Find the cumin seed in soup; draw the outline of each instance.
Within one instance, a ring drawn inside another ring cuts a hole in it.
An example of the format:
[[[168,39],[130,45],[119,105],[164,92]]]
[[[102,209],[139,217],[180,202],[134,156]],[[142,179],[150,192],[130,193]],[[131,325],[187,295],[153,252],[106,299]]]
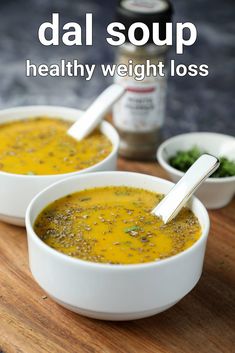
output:
[[[178,254],[193,245],[199,238],[201,234],[201,228],[198,220],[191,210],[183,208],[176,218],[166,225],[158,218],[150,213],[154,206],[162,199],[163,195],[142,189],[122,186],[112,186],[108,187],[95,188],[77,192],[57,200],[48,206],[40,213],[35,222],[34,229],[43,242],[58,251],[76,258],[93,262],[115,264],[135,264],[156,261]]]
[[[112,144],[107,137],[97,130],[81,141],[77,141],[67,134],[67,130],[73,124],[69,121],[45,117],[37,117],[33,118],[14,121],[8,123],[0,124],[0,170],[9,173],[31,175],[47,175],[68,173],[78,171],[93,166],[107,157],[112,152]]]

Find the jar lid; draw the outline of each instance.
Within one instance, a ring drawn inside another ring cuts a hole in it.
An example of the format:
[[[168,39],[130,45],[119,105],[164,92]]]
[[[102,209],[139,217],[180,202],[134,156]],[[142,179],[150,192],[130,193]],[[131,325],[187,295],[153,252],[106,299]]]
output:
[[[133,23],[138,22],[142,22],[148,27],[150,34],[149,42],[152,43],[152,23],[155,22],[159,23],[159,38],[162,40],[166,38],[166,23],[171,22],[173,10],[170,1],[166,0],[120,0],[116,10],[116,20],[124,24],[125,26],[125,30],[120,31],[125,34],[127,42],[128,40],[128,32],[129,28]],[[138,40],[142,39],[143,35],[142,29],[136,28],[135,34],[135,38]]]

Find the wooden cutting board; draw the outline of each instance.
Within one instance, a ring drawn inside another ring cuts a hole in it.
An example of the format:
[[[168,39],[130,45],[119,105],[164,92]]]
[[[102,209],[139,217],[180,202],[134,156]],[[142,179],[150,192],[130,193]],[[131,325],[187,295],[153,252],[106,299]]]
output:
[[[150,318],[128,322],[105,322],[89,319],[70,312],[53,302],[34,281],[28,267],[26,236],[25,229],[0,223],[0,352],[15,353],[99,353],[205,353],[235,353],[235,203],[234,199],[230,205],[220,210],[210,211],[211,223],[211,230],[209,238],[204,269],[202,277],[195,289],[176,305],[172,308],[165,312]],[[160,167],[155,163],[138,163],[119,160],[119,170],[136,171],[162,177],[167,177]]]

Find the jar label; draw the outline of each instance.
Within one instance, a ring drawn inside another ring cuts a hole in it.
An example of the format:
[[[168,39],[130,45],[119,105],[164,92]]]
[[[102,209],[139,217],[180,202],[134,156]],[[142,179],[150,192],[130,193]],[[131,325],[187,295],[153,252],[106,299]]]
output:
[[[116,127],[126,131],[135,132],[147,132],[160,127],[163,125],[165,104],[166,81],[166,77],[158,77],[153,80],[139,82],[130,77],[124,78],[118,77],[115,78],[115,82],[120,84],[126,87],[127,91],[123,97],[115,104],[113,111],[113,120]]]

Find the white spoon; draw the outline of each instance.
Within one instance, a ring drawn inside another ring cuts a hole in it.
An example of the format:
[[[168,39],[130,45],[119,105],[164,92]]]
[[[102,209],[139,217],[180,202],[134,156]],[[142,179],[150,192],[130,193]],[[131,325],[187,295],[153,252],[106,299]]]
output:
[[[103,91],[87,110],[84,113],[81,118],[76,121],[69,129],[67,132],[68,134],[77,140],[81,140],[90,134],[100,123],[105,115],[110,109],[116,101],[120,99],[125,92],[125,88],[117,84],[113,84]]]
[[[151,213],[156,216],[162,218],[163,222],[167,223],[176,217],[176,216],[192,195],[197,189],[205,179],[206,179],[218,168],[220,163],[218,159],[210,154],[204,154],[198,158],[196,162],[194,163],[180,180],[170,191],[157,206],[153,209]]]

